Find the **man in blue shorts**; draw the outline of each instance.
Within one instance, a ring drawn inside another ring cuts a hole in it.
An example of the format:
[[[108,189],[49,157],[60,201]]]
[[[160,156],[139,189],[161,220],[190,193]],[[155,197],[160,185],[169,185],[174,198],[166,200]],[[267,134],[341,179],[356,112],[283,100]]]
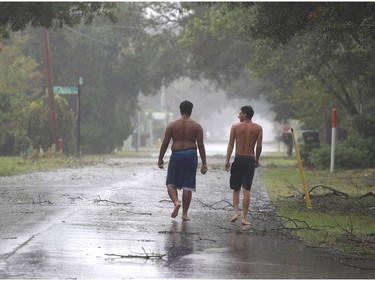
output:
[[[190,220],[187,214],[190,204],[192,196],[192,191],[195,191],[196,185],[196,172],[198,164],[197,147],[202,162],[201,173],[204,174],[208,171],[206,160],[206,155],[203,137],[203,130],[200,124],[190,118],[193,108],[193,104],[189,101],[183,101],[180,105],[180,109],[181,117],[178,119],[169,123],[166,129],[165,134],[160,150],[158,164],[161,170],[164,166],[163,158],[172,138],[172,152],[169,163],[166,182],[168,193],[174,205],[171,217],[175,218],[178,214],[181,204],[178,198],[178,193],[177,189],[183,189],[182,200],[183,213],[181,218],[185,221]]]
[[[231,172],[230,181],[230,187],[233,191],[233,198],[234,214],[230,221],[235,222],[238,218],[238,210],[240,198],[240,194],[241,186],[243,189],[243,202],[242,225],[250,225],[247,216],[250,204],[250,192],[254,175],[255,169],[259,164],[259,159],[261,154],[262,148],[263,131],[261,126],[251,121],[254,114],[254,109],[250,106],[242,106],[238,116],[240,122],[232,125],[227,150],[225,166],[225,170]],[[234,161],[230,166],[230,159],[235,145],[236,149]]]

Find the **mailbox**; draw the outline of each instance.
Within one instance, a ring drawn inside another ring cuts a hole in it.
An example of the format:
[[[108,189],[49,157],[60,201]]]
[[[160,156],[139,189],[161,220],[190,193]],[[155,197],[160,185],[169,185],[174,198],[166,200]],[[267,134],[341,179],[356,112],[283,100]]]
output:
[[[319,132],[314,130],[304,130],[303,132],[302,130],[302,134],[303,140],[305,145],[310,145],[319,148]]]

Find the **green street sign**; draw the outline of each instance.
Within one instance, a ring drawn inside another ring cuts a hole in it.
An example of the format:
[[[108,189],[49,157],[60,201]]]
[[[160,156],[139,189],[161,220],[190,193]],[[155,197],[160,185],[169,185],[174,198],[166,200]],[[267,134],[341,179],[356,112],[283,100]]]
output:
[[[78,87],[74,86],[62,87],[64,86],[54,86],[53,89],[54,94],[78,94]]]

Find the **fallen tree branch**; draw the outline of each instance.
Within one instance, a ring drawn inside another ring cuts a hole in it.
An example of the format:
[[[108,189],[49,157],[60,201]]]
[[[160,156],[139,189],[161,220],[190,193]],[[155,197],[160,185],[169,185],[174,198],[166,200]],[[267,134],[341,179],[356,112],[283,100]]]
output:
[[[143,247],[142,248],[145,254],[131,254],[127,255],[115,254],[104,254],[107,256],[111,256],[123,258],[133,258],[150,259],[162,259],[167,254],[150,254],[145,251]]]
[[[198,235],[198,239],[194,240],[197,241],[204,241],[217,242],[217,241],[212,239],[202,238]]]
[[[363,195],[358,197],[359,198],[361,199],[369,196],[375,196],[375,194],[373,192],[369,192]]]
[[[285,181],[289,184],[288,186],[289,188],[294,190],[296,192],[303,197],[304,196],[303,192],[299,191],[294,185],[285,179],[283,180]],[[295,196],[291,196],[289,197],[293,197]]]
[[[358,244],[358,243],[363,244],[369,245],[371,244],[375,244],[375,241],[373,241],[359,237],[355,236],[353,237],[349,237],[348,240],[352,241]]]
[[[335,217],[331,214],[329,214],[339,228],[346,233],[353,237],[354,236],[355,236],[352,231],[350,231],[346,229],[340,224],[338,222]]]
[[[84,200],[79,196],[75,197],[68,197],[68,199],[74,200],[79,199],[80,200]]]
[[[38,201],[34,201],[34,199],[31,201],[33,201],[32,204],[40,204],[40,205],[44,203],[46,203],[50,205],[53,204],[52,202],[48,200],[43,200],[42,202],[41,198],[41,194],[38,194]]]
[[[125,210],[125,212],[136,215],[147,215],[151,216],[152,214],[153,213],[145,212],[134,212]]]
[[[365,267],[359,266],[344,262],[345,261],[340,260],[340,263],[346,266],[352,267],[360,270],[375,270],[375,267]]]
[[[127,202],[125,203],[121,202],[117,202],[104,199],[101,199],[99,195],[98,194],[98,199],[94,199],[94,203],[105,202],[114,204],[123,205],[127,205],[131,204],[131,202]]]
[[[321,187],[321,188],[330,190],[332,193],[332,194],[340,196],[345,196],[343,197],[348,198],[349,196],[348,194],[335,189],[328,186],[327,186],[320,184],[315,186],[314,186],[309,190],[309,194],[314,190],[319,187]]]
[[[199,232],[193,232],[177,231],[168,231],[164,230],[166,231],[160,231],[157,233],[162,234],[180,234],[195,235],[199,235]]]
[[[232,207],[234,206],[228,201],[226,200],[221,200],[210,205],[206,203],[201,201],[202,200],[198,200],[201,204],[208,208],[216,210],[220,209],[225,210],[225,209],[228,205]],[[214,206],[220,203],[222,203],[223,202],[227,204],[227,205],[221,208],[214,208]]]

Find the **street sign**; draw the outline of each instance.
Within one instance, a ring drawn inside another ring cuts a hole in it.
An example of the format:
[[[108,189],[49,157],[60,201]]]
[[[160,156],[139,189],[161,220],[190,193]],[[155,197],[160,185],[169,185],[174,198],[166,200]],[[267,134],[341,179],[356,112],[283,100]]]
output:
[[[78,87],[74,86],[69,86],[65,87],[61,86],[54,86],[53,89],[54,93],[57,94],[78,94]]]

